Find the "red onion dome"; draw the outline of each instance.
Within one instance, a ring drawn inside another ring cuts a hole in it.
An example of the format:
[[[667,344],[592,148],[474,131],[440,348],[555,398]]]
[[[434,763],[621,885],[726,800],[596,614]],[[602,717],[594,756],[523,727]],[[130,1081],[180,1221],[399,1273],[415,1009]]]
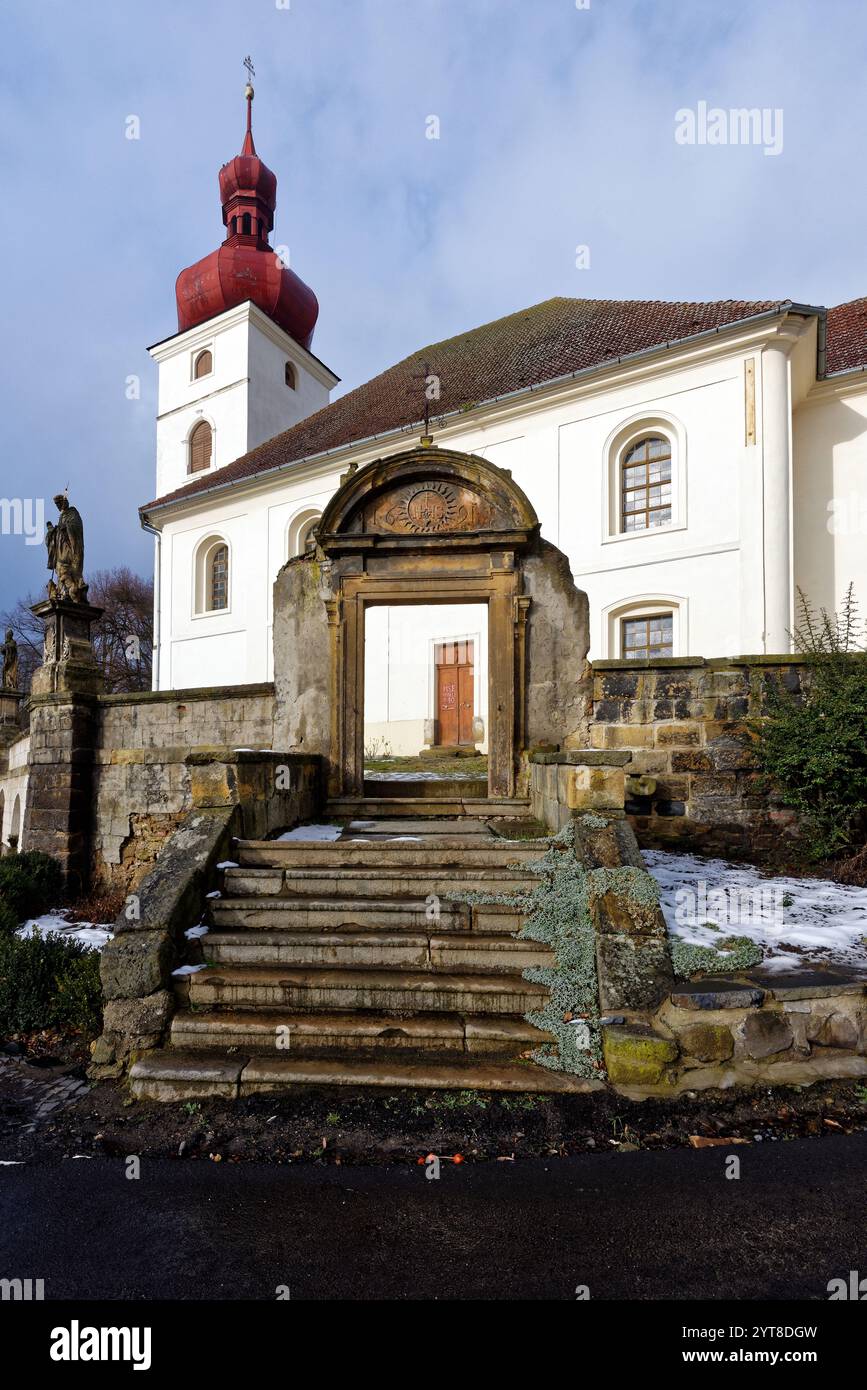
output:
[[[226,163],[219,172],[220,195],[227,235],[220,248],[180,273],[176,286],[179,333],[250,299],[306,349],[311,345],[320,306],[313,291],[279,259],[268,241],[275,217],[277,177],[256,154],[251,125],[253,87],[247,85],[247,128],[241,153]]]

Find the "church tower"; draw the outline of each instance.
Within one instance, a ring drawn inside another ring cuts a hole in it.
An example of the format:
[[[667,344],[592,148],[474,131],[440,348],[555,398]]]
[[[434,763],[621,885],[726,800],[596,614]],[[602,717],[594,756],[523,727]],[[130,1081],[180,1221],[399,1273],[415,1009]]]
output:
[[[257,155],[252,132],[253,86],[246,86],[247,122],[242,151],[219,170],[219,186],[226,237],[220,247],[179,274],[176,285],[178,333],[148,349],[160,368],[157,431],[157,496],[172,492],[200,472],[215,471],[328,404],[331,391],[339,379],[310,351],[320,306],[314,293],[285,263],[284,255],[270,244],[276,205],[277,177]]]

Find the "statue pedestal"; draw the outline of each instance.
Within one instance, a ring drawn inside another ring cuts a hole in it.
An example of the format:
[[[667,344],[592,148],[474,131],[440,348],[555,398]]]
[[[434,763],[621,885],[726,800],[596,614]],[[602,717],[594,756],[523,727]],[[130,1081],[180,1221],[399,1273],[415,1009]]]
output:
[[[24,698],[23,692],[15,690],[0,688],[0,727],[9,724],[18,725],[20,705]]]
[[[98,694],[103,684],[91,642],[91,627],[102,615],[105,610],[93,606],[60,599],[45,599],[30,609],[44,623],[43,665],[34,672],[31,689],[32,696],[62,693],[83,693]]]
[[[21,732],[20,721],[20,707],[24,697],[23,693],[18,691],[0,688],[0,748],[4,747],[15,740]]]
[[[33,674],[30,698],[30,760],[23,843],[26,850],[40,850],[56,858],[62,866],[66,886],[75,893],[89,882],[92,815],[92,770],[96,733],[96,706],[104,682],[91,645],[91,627],[104,611],[93,606],[54,598],[35,604],[31,611],[43,621],[45,632],[43,663]]]

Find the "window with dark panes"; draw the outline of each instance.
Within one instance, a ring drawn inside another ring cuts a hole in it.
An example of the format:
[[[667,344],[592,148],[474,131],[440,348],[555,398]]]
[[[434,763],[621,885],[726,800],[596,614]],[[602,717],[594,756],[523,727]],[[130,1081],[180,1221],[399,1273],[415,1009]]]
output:
[[[229,562],[228,547],[223,544],[218,546],[213,550],[210,561],[209,609],[213,611],[228,608],[228,574]]]
[[[626,659],[649,659],[673,655],[673,616],[670,612],[646,616],[622,619],[622,657]]]
[[[669,524],[672,519],[671,471],[672,465],[670,440],[659,436],[648,436],[635,443],[624,454],[621,466],[621,532],[631,532]]]

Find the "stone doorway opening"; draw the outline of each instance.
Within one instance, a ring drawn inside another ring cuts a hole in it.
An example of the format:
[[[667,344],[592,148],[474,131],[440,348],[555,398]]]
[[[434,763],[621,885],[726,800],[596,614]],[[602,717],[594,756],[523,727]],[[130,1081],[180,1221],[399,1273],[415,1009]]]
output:
[[[364,621],[363,733],[365,791],[387,796],[407,791],[394,785],[401,782],[473,779],[483,785],[478,795],[486,796],[489,692],[488,649],[488,608],[486,603],[402,604],[368,605]]]

